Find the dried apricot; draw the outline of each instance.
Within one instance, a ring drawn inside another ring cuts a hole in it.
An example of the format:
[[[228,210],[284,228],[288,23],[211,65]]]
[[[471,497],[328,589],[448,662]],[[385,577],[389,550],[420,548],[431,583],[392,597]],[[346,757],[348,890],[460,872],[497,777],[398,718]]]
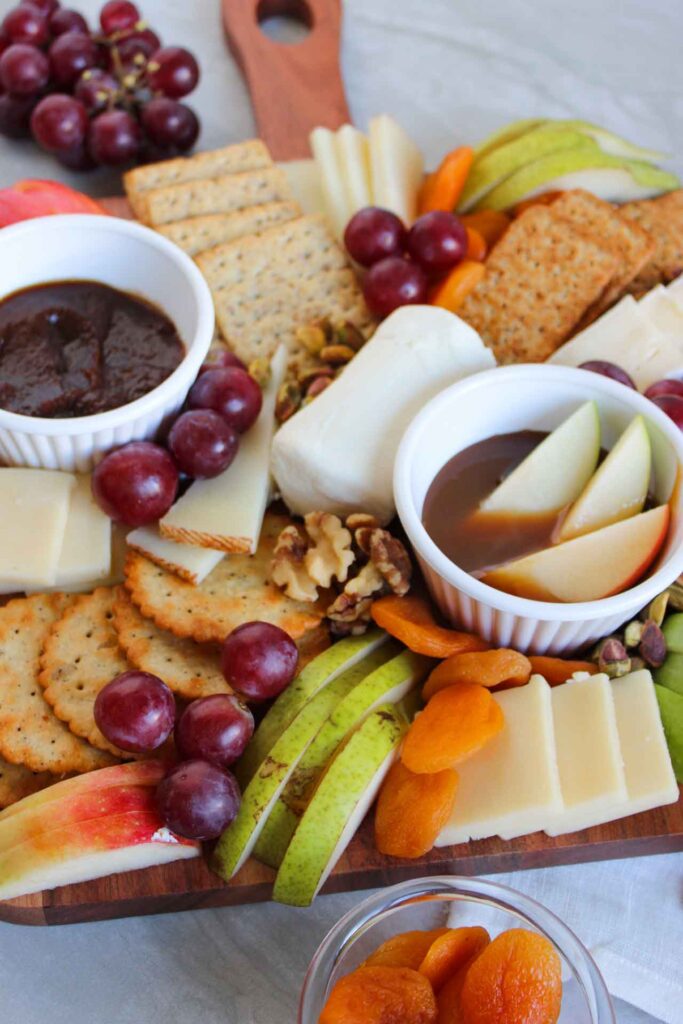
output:
[[[433,942],[418,970],[427,977],[437,995],[446,982],[467,963],[480,953],[490,943],[490,936],[484,927],[475,926],[451,929]]]
[[[488,649],[488,644],[475,635],[448,629],[440,626],[436,623],[426,600],[414,595],[399,597],[395,595],[389,595],[374,602],[370,611],[376,624],[398,639],[414,652],[437,658],[446,658],[453,654],[466,651],[478,651]]]
[[[504,684],[508,686],[517,686],[527,684],[531,674],[531,661],[515,650],[504,649],[476,652],[467,652],[453,655],[435,668],[427,679],[422,691],[423,700],[428,700],[438,691],[461,682],[474,683],[488,688]]]
[[[378,947],[364,962],[362,966],[372,966],[405,967],[417,970],[424,958],[429,948],[438,937],[446,933],[449,929],[444,927],[430,930],[418,930],[410,931],[393,936]]]
[[[466,230],[468,243],[467,245],[466,258],[472,260],[481,262],[485,260],[487,253],[487,246],[484,237],[474,227],[467,227]]]
[[[401,756],[403,763],[412,771],[418,773],[436,773],[448,768],[453,768],[480,749],[494,737],[504,727],[504,718],[501,708],[486,688],[470,683],[460,683],[436,693],[412,724],[406,736]]]
[[[380,967],[362,967],[342,978],[335,984],[319,1019],[319,1024],[435,1024],[437,1015],[436,999],[429,981],[421,974],[408,968]]]
[[[501,934],[488,945],[468,969],[462,989],[461,1002],[463,1024],[555,1024],[559,1018],[562,998],[561,964],[559,956],[550,942],[542,935],[523,929],[511,929]]]
[[[432,774],[414,774],[401,761],[397,761],[390,770],[380,790],[375,815],[375,840],[377,848],[381,853],[396,857],[417,858],[431,850],[438,835],[450,817],[458,784],[458,774],[451,768]]]
[[[576,660],[567,660],[560,658],[541,656],[529,656],[533,673],[541,674],[551,686],[559,685],[567,681],[576,672],[586,672],[592,675],[599,671],[598,666],[592,662]]]
[[[522,214],[528,209],[534,206],[541,205],[546,206],[550,205],[563,195],[563,190],[554,190],[544,193],[538,194],[520,202],[512,208],[512,215],[515,219]]]
[[[510,219],[504,212],[485,209],[474,213],[461,215],[462,223],[468,228],[473,228],[483,237],[489,250],[500,239],[510,225]]]

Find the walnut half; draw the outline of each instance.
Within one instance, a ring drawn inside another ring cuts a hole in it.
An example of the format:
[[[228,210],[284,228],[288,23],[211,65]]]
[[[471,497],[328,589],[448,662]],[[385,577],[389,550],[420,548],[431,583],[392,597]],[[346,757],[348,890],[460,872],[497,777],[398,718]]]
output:
[[[352,537],[350,531],[345,528],[337,515],[325,512],[310,512],[304,518],[305,527],[312,544],[305,556],[306,570],[313,581],[320,586],[325,588],[329,587],[334,579],[342,583],[347,580],[350,567],[356,559],[352,547]]]
[[[317,587],[307,571],[305,559],[308,548],[308,540],[297,525],[289,525],[283,529],[277,540],[270,568],[270,577],[273,583],[282,588],[292,600],[315,602],[318,596]]]

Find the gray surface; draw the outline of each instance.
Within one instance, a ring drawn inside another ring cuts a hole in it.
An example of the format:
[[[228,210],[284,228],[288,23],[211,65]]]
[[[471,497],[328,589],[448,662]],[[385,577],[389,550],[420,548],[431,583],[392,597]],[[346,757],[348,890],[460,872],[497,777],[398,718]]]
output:
[[[396,115],[425,150],[432,164],[449,146],[477,139],[511,118],[535,115],[585,117],[639,141],[677,154],[671,165],[683,171],[683,65],[680,60],[680,5],[674,0],[601,0],[528,0],[347,0],[343,62],[351,111],[361,127],[372,113],[387,111]],[[18,1024],[175,1024],[270,1024],[294,1020],[297,995],[308,960],[328,928],[359,899],[359,893],[322,898],[308,911],[265,905],[45,930],[0,925],[0,1018]],[[204,121],[202,144],[208,147],[248,136],[253,130],[252,112],[238,71],[224,49],[216,0],[146,0],[143,11],[167,43],[184,43],[198,52],[204,73],[201,87],[191,99]],[[20,176],[69,178],[31,144],[11,144],[0,141],[0,184],[9,184]],[[98,195],[112,191],[112,177],[102,174],[70,180]],[[620,1003],[617,1008],[620,1024],[643,1024],[654,1019]],[[75,6],[94,15],[100,3],[82,0]],[[657,899],[657,859],[652,859],[653,906]],[[619,870],[614,893],[627,882],[628,867]],[[582,899],[581,869],[576,867],[576,902]],[[523,890],[530,877],[520,872],[513,881]],[[12,5],[2,0],[0,11]]]

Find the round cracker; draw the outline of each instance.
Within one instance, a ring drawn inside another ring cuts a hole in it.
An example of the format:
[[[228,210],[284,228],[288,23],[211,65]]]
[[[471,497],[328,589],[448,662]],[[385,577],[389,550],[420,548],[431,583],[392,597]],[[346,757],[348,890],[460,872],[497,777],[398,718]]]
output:
[[[47,772],[35,772],[23,765],[15,765],[0,758],[0,810],[58,781],[59,777]]]

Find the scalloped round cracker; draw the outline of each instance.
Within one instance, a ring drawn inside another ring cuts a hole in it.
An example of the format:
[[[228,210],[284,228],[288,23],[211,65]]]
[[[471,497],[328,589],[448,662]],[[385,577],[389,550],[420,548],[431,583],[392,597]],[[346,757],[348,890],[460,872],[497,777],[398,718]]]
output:
[[[110,754],[96,749],[84,740],[72,734],[64,723],[53,712],[46,700],[38,680],[40,653],[49,631],[68,605],[70,599],[61,594],[41,594],[14,600],[0,609],[0,756],[11,763],[25,766],[36,772],[50,771],[56,774],[75,772],[82,773],[110,765],[116,760]]]
[[[23,765],[13,764],[0,758],[0,810],[58,781],[60,777],[48,772],[35,772]]]

